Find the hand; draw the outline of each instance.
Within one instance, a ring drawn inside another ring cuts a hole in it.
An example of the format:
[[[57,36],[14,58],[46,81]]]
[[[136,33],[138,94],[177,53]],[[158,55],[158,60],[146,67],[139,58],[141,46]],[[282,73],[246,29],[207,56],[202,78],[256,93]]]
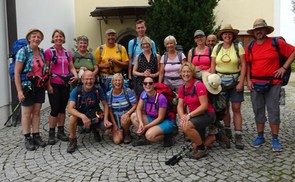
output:
[[[139,124],[139,129],[138,127],[137,134],[138,134],[142,135],[145,131],[146,129],[143,124]]]
[[[91,120],[84,114],[82,118],[81,118],[84,124],[85,129],[86,128],[90,128],[91,122]]]
[[[279,68],[279,69],[274,72],[274,77],[277,78],[282,78],[286,71],[287,70],[282,67]]]
[[[247,81],[247,86],[249,90],[252,90],[254,87],[252,81],[250,80],[251,81]]]
[[[49,84],[48,83],[47,90],[49,94],[53,94],[54,92],[53,87]]]
[[[244,89],[244,84],[241,82],[239,82],[236,87],[236,91],[238,92],[242,92],[244,90],[243,87]]]
[[[18,93],[18,99],[21,103],[22,102],[25,100],[25,95],[24,97],[23,91],[19,92]]]
[[[148,69],[144,71],[144,76],[150,76],[151,74],[150,70]]]
[[[83,71],[89,70],[85,67],[80,67],[80,70],[85,70]]]
[[[197,72],[202,71],[202,66],[195,66]]]
[[[70,79],[69,84],[71,84],[77,81],[78,79],[79,78],[75,76],[71,78]]]
[[[129,120],[130,120],[130,116],[127,112],[121,116],[121,122],[125,122]]]
[[[112,124],[110,121],[106,120],[104,121],[104,125],[107,129],[108,128],[113,125]]]
[[[180,119],[180,125],[183,127],[185,127],[190,119],[190,116],[186,115],[183,115]]]

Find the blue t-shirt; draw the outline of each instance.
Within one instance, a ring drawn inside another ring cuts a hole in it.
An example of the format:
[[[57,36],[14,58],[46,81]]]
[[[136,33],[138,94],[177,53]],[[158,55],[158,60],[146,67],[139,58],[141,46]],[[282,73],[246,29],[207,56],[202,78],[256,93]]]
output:
[[[141,95],[140,96],[140,100],[141,98],[144,102],[144,110],[145,110],[147,115],[151,116],[153,118],[157,118],[158,116],[158,110],[161,108],[168,108],[168,101],[167,101],[166,97],[162,94],[156,94],[154,97],[148,97],[148,96],[146,92],[147,91],[143,91]],[[156,105],[155,102],[157,96],[158,95],[158,99]],[[166,116],[168,112],[168,109],[166,111]]]
[[[128,44],[128,55],[131,56],[132,56],[132,65],[134,65],[135,57],[141,53],[142,51],[143,53],[143,49],[141,49],[141,42],[138,38],[136,39],[135,48],[134,45],[134,39],[130,40]],[[157,55],[155,54],[157,54],[155,42],[152,40],[151,39],[152,45],[151,47],[153,54]],[[134,49],[136,50],[134,52],[133,48]]]
[[[116,113],[124,113],[130,109],[131,109],[133,104],[137,103],[136,98],[134,93],[131,89],[127,88],[122,88],[125,89],[125,94],[123,89],[122,93],[119,95],[112,95],[112,88],[107,94],[107,100],[109,108],[112,108],[113,112]],[[125,98],[128,97],[130,102],[132,105],[129,104],[128,100]],[[125,95],[126,92],[126,96]],[[112,96],[112,100],[111,98]]]
[[[77,105],[77,102],[80,102],[79,107],[80,108],[75,108],[80,112],[84,113],[88,110],[95,107],[99,106],[100,101],[106,101],[106,97],[104,93],[104,92],[100,86],[96,87],[92,87],[94,88],[89,92],[86,92],[84,91],[83,86],[78,86],[73,89],[70,94],[69,101],[72,101],[76,103]],[[81,96],[80,101],[77,100],[78,98],[78,87],[82,87],[81,89],[81,93],[82,97]],[[100,100],[97,100],[98,99]]]

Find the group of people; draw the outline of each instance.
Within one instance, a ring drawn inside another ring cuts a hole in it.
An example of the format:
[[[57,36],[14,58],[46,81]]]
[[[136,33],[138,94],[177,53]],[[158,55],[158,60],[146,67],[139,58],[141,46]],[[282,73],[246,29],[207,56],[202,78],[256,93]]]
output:
[[[265,108],[267,109],[269,122],[272,134],[272,151],[279,152],[283,150],[278,138],[280,121],[279,98],[281,87],[281,78],[295,58],[295,48],[291,45],[282,40],[278,40],[280,54],[288,58],[284,65],[279,65],[279,55],[276,49],[272,44],[272,38],[266,36],[275,30],[262,19],[257,19],[248,33],[255,38],[253,45],[244,48],[237,38],[239,31],[228,24],[218,31],[217,36],[213,35],[206,36],[202,30],[196,30],[194,34],[194,41],[196,45],[188,52],[187,56],[182,52],[177,50],[177,42],[174,36],[170,35],[165,38],[164,43],[167,51],[161,56],[157,54],[155,42],[145,35],[146,27],[144,20],[137,21],[135,27],[138,36],[128,42],[128,53],[126,48],[116,42],[116,30],[108,29],[105,33],[105,44],[98,47],[93,55],[88,50],[88,39],[85,35],[77,37],[77,49],[73,54],[62,46],[65,41],[65,34],[60,30],[55,30],[52,35],[53,46],[43,51],[38,47],[44,36],[40,30],[34,28],[28,32],[26,38],[29,44],[25,48],[28,54],[22,49],[16,54],[15,81],[19,99],[22,103],[22,126],[27,150],[35,150],[38,146],[43,147],[56,144],[56,138],[62,141],[69,141],[67,152],[72,153],[77,149],[77,142],[76,133],[78,125],[89,129],[93,132],[94,138],[97,142],[101,141],[101,130],[111,130],[113,142],[117,144],[123,143],[127,144],[132,142],[132,146],[146,145],[163,139],[163,147],[172,147],[174,135],[178,132],[178,124],[185,135],[192,143],[193,150],[187,155],[193,158],[198,159],[207,155],[209,145],[216,140],[222,143],[229,149],[231,138],[237,149],[244,149],[241,104],[244,100],[244,85],[245,81],[251,92],[251,96],[258,136],[250,143],[254,147],[258,147],[264,143],[264,128],[266,120]],[[47,88],[51,110],[49,118],[49,133],[48,142],[43,141],[39,132],[41,106],[45,99],[45,92]],[[156,86],[157,82],[166,84],[176,93],[178,99],[177,110],[179,122],[168,114],[172,109],[165,95],[157,91]],[[209,94],[225,96],[224,106],[223,125],[219,124],[220,117],[217,115],[216,104],[210,99]],[[49,79],[46,86],[38,86],[28,79],[21,80],[22,72],[31,73],[37,78],[41,79],[47,74]],[[66,107],[69,114],[69,138],[66,134],[64,128]],[[133,141],[130,129],[132,124],[139,138]],[[261,92],[261,85],[267,85],[268,89]],[[231,129],[231,119],[234,125],[234,136]],[[122,74],[122,70],[129,70],[126,76]],[[222,41],[217,43],[217,38]]]

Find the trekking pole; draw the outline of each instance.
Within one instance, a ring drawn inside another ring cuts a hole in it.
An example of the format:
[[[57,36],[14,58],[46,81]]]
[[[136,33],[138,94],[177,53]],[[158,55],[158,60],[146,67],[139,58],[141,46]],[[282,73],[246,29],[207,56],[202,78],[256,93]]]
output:
[[[8,122],[14,114],[21,104],[21,102],[19,102],[14,109],[11,114],[8,118],[6,122],[5,121],[4,126],[6,126]],[[11,125],[8,125],[9,128]]]
[[[164,163],[167,165],[169,165],[173,166],[179,162],[183,157],[184,156],[190,151],[191,151],[191,149],[190,145],[187,145],[183,146],[181,151],[179,153],[175,155]]]

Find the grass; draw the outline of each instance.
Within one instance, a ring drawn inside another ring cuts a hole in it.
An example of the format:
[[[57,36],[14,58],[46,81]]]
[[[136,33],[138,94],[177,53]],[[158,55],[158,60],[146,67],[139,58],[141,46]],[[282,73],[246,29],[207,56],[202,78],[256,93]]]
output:
[[[295,63],[294,61],[291,65],[291,68],[292,72],[295,72]]]

